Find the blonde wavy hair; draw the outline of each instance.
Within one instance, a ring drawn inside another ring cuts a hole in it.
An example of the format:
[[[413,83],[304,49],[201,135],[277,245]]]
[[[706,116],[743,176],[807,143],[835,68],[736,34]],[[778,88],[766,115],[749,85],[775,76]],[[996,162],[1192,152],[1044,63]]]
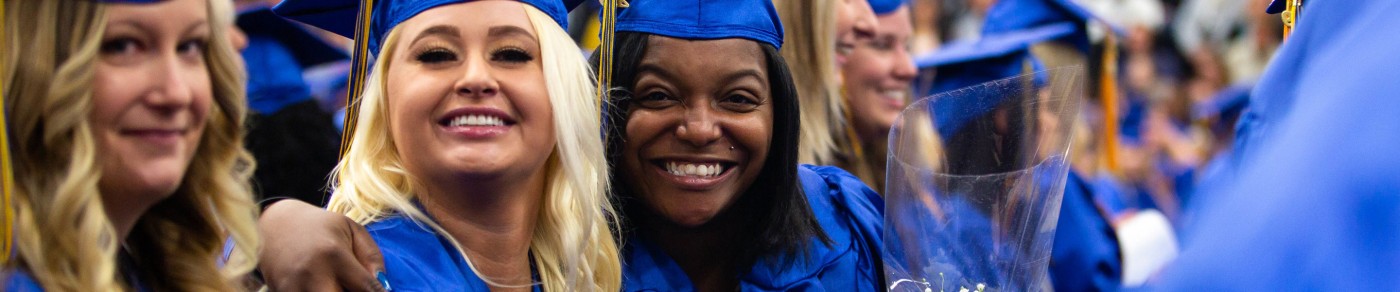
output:
[[[800,129],[798,162],[821,165],[837,164],[843,149],[851,149],[845,131],[845,106],[840,91],[839,72],[836,65],[835,49],[836,37],[836,0],[772,0],[784,26],[785,45],[779,51],[784,59],[788,60],[800,101]]]
[[[798,154],[798,162],[820,165],[835,165],[850,172],[872,186],[883,185],[882,172],[869,160],[880,159],[884,145],[868,145],[862,148],[859,140],[849,122],[848,102],[844,94],[836,61],[836,24],[838,0],[772,0],[784,26],[784,37],[787,41],[780,51],[784,59],[788,60],[800,101],[800,132]]]
[[[546,291],[617,291],[621,289],[621,269],[617,241],[611,231],[617,218],[608,198],[608,170],[601,133],[600,101],[595,97],[590,68],[570,37],[548,16],[531,6],[522,4],[531,24],[539,37],[545,81],[554,117],[556,144],[545,165],[548,179],[544,201],[530,245],[536,267]],[[332,195],[327,207],[330,211],[341,213],[361,224],[368,224],[396,213],[404,214],[442,234],[448,233],[414,206],[412,201],[416,194],[413,175],[406,172],[394,141],[390,140],[386,99],[386,77],[401,31],[397,28],[389,33],[375,63],[363,94],[358,101],[362,103],[353,137],[354,143],[336,168]],[[445,236],[465,258],[463,247],[450,236]],[[469,267],[480,276],[471,259],[466,258]],[[482,279],[493,285],[503,286],[489,279]]]
[[[106,18],[102,4],[89,1],[5,1],[4,79],[9,86],[3,98],[11,136],[16,185],[14,191],[16,259],[7,268],[20,268],[49,291],[123,291],[131,288],[118,274],[118,247],[123,245],[105,213],[98,184],[101,174],[97,143],[89,125],[89,114],[93,109],[92,85]],[[177,191],[142,215],[124,242],[148,287],[157,290],[186,291],[242,291],[241,278],[253,269],[260,243],[255,230],[256,207],[252,201],[248,179],[254,164],[242,146],[245,105],[243,68],[226,35],[233,17],[231,2],[214,0],[209,6],[211,34],[205,54],[212,83],[213,99],[208,124]],[[220,267],[226,240],[231,240],[237,253]]]

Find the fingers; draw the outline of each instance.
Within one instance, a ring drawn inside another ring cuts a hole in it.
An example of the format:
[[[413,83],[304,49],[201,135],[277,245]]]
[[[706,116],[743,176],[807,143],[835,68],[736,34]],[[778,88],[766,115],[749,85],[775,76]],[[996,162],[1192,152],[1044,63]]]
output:
[[[381,278],[385,269],[385,265],[383,261],[383,257],[377,245],[364,227],[346,218],[346,222],[350,235],[355,258],[357,262],[357,267],[362,267],[364,271],[371,273],[368,279],[360,278],[359,275],[351,275],[343,280],[351,281],[351,283],[364,283],[354,281],[369,281],[373,288],[384,289],[388,289],[387,283],[381,283]]]
[[[296,200],[284,200],[271,205],[259,219],[259,228],[266,241],[260,257],[259,267],[269,288],[276,291],[382,291],[372,271],[382,270],[383,264],[377,248],[362,227],[345,217]],[[357,254],[360,249],[373,250],[373,255],[366,252],[364,258],[373,262],[378,266],[360,265],[361,257]],[[371,245],[357,249],[356,245]]]

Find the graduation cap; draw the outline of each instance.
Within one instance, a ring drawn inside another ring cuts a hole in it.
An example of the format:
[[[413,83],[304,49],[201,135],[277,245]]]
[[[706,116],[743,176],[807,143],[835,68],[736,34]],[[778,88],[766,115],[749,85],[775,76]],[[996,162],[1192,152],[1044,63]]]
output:
[[[256,6],[239,12],[236,23],[238,27],[251,37],[268,37],[274,39],[289,49],[297,63],[303,68],[308,68],[327,63],[349,59],[349,55],[341,49],[331,45],[315,34],[288,20],[278,16],[267,6]]]
[[[646,33],[676,38],[696,40],[743,38],[765,43],[780,49],[783,42],[783,29],[777,13],[771,1],[760,0],[633,0],[628,7],[622,9],[617,16],[616,31],[625,31]]]
[[[241,52],[248,72],[247,94],[250,108],[257,113],[272,114],[289,105],[311,99],[311,92],[302,75],[304,69],[327,63],[349,59],[349,55],[296,24],[275,15],[268,6],[257,6],[241,12],[236,23],[248,36],[248,46]]]
[[[273,8],[274,12],[280,16],[310,25],[356,40],[355,48],[351,58],[352,66],[346,114],[341,150],[342,156],[349,148],[352,141],[359,104],[354,99],[362,94],[364,79],[368,72],[368,61],[370,55],[378,52],[389,32],[399,24],[427,10],[446,5],[469,2],[473,0],[286,0]],[[567,9],[564,4],[558,0],[517,0],[534,7],[550,17],[562,27],[567,27]],[[580,2],[570,0],[574,5]]]
[[[996,34],[986,35],[977,40],[950,43],[932,53],[916,57],[915,62],[918,68],[935,70],[935,79],[931,87],[920,92],[929,95],[941,93],[1026,74],[1035,74],[1033,87],[1045,85],[1046,76],[1036,73],[1043,71],[1043,66],[1029,52],[1029,45],[1073,33],[1072,24],[1062,23],[1027,30]],[[988,95],[981,98],[964,98],[932,103],[935,120],[940,135],[948,137],[967,123],[992,111],[1003,101],[1001,95]]]
[[[882,15],[887,14],[893,12],[903,6],[907,4],[907,0],[868,0],[869,5],[872,7],[873,12],[877,15]]]
[[[1059,23],[1072,23],[1075,27],[1075,32],[1054,40],[1067,42],[1086,54],[1091,51],[1088,33],[1088,26],[1091,22],[1104,24],[1111,33],[1104,38],[1102,54],[1099,58],[1101,66],[1097,90],[1099,102],[1105,110],[1105,120],[1102,136],[1103,162],[1110,172],[1117,173],[1116,153],[1119,128],[1116,113],[1118,107],[1118,62],[1117,37],[1126,36],[1126,30],[1107,20],[1097,16],[1069,0],[1000,0],[988,11],[983,30],[984,35],[1020,30]]]
[[[1058,39],[1068,41],[1084,52],[1089,52],[1088,25],[1090,21],[1100,22],[1107,25],[1112,32],[1117,35],[1126,35],[1126,30],[1111,23],[1093,14],[1086,9],[1068,0],[999,0],[988,11],[982,31],[983,35],[1007,33],[1062,23],[1073,23],[1075,28],[1074,33],[1065,35]]]
[[[773,4],[767,0],[643,0],[622,1],[617,0],[601,0],[603,6],[600,12],[600,41],[597,97],[605,96],[603,91],[611,87],[612,61],[615,31],[623,31],[643,33],[683,39],[698,40],[741,38],[768,44],[780,49],[783,42],[783,27]]]

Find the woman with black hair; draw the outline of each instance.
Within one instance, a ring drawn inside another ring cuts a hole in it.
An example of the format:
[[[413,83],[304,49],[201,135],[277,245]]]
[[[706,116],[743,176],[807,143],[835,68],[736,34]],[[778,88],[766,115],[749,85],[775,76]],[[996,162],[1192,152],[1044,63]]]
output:
[[[608,158],[617,169],[613,180],[619,198],[624,240],[624,291],[715,291],[738,290],[748,291],[820,289],[870,291],[881,289],[879,253],[883,200],[857,178],[838,168],[797,165],[799,105],[789,70],[778,52],[782,42],[782,27],[769,0],[700,1],[637,1],[619,12],[610,73],[615,82],[607,115]]]
[[[605,73],[619,82],[611,89],[606,109],[607,159],[616,169],[612,180],[621,217],[623,291],[695,291],[884,290],[879,270],[883,200],[857,178],[838,168],[797,165],[798,103],[789,70],[777,50],[782,41],[781,25],[770,2],[761,0],[684,1],[634,0],[618,16],[614,55],[600,55],[612,69]],[[352,238],[363,230],[341,223],[341,216],[305,209],[305,204],[279,204],[268,209],[260,224],[281,227],[266,230],[270,236],[299,236],[302,240],[295,246],[268,244],[280,254],[313,254],[358,259],[370,272],[383,266],[373,261],[373,244]],[[328,281],[325,277],[348,277],[335,270],[361,268],[286,261],[278,257],[265,257],[264,269],[300,275],[303,281]],[[373,279],[334,279],[340,283],[362,283]]]

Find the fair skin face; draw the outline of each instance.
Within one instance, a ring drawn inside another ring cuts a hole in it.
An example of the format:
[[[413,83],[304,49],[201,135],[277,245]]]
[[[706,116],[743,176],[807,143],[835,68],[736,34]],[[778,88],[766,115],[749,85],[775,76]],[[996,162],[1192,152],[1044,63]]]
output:
[[[872,37],[876,33],[877,20],[872,8],[866,0],[837,0],[836,16],[837,36],[837,64],[846,64],[849,52],[854,49],[858,41]]]
[[[110,4],[106,10],[106,28],[102,35],[100,54],[96,63],[93,88],[93,110],[88,117],[98,148],[98,159],[103,175],[98,182],[107,214],[118,232],[124,239],[139,217],[151,206],[173,194],[180,185],[202,136],[211,106],[211,81],[204,54],[211,32],[206,13],[206,2],[199,0],[176,0],[149,4]]]
[[[627,183],[659,220],[639,220],[640,228],[649,229],[656,242],[682,267],[700,291],[732,290],[736,283],[727,260],[737,248],[723,243],[741,223],[728,211],[736,200],[754,183],[767,158],[773,133],[773,109],[764,56],[758,44],[746,39],[688,40],[650,36],[647,53],[640,62],[636,83],[633,87],[623,153],[619,173],[625,176]],[[671,56],[692,56],[687,58],[675,58]]]
[[[387,105],[390,133],[405,168],[417,181],[416,188],[427,213],[460,242],[483,276],[504,284],[521,285],[531,283],[528,251],[546,182],[545,164],[555,145],[553,118],[543,73],[539,43],[520,3],[509,1],[478,1],[442,6],[428,10],[398,25],[404,34],[394,49],[386,81]]]
[[[853,122],[861,139],[868,142],[882,142],[895,119],[909,99],[910,84],[917,75],[917,69],[914,65],[908,49],[908,40],[913,31],[909,18],[909,10],[907,6],[879,17],[878,35],[864,42],[851,53],[849,62],[842,66],[842,72],[846,80],[847,97],[853,116]]]

